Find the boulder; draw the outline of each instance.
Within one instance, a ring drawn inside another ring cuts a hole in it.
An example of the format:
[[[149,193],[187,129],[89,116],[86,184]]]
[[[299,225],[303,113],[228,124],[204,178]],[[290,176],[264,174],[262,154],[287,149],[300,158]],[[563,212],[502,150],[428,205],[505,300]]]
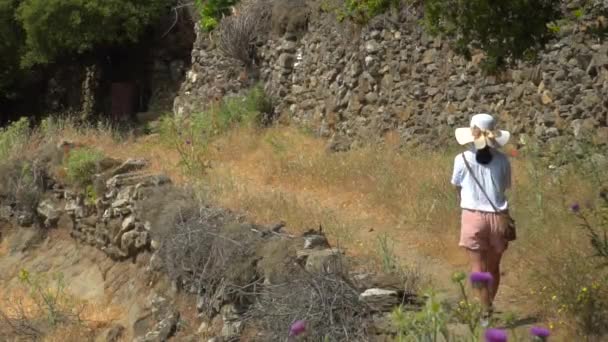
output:
[[[330,247],[329,243],[327,239],[324,235],[318,234],[309,234],[304,236],[304,249],[325,249]]]
[[[330,249],[298,251],[298,257],[306,257],[305,269],[309,272],[314,273],[341,273],[345,268],[343,264],[346,261],[342,258],[343,252],[335,248]]]
[[[222,306],[221,310],[223,324],[221,336],[227,339],[232,339],[237,338],[241,334],[243,327],[242,315],[243,311],[236,306],[232,304]]]
[[[146,231],[139,231],[133,230],[123,234],[120,238],[120,249],[130,257],[134,256],[141,250],[145,248],[149,245],[149,233]]]
[[[124,233],[134,228],[135,226],[136,219],[135,218],[133,215],[131,215],[127,217],[122,221],[121,228],[120,232]]]
[[[19,226],[24,227],[29,227],[33,225],[34,221],[34,214],[30,211],[21,211],[17,213],[17,222]]]
[[[145,173],[131,172],[133,173],[120,174],[116,175],[108,180],[106,183],[107,188],[111,189],[130,185],[151,186],[159,186],[168,183],[170,183],[170,179],[165,175],[158,175]]]
[[[389,312],[401,303],[401,299],[397,291],[377,288],[371,288],[361,293],[359,297],[360,301],[366,304],[374,310],[382,312]]]
[[[166,342],[176,333],[177,327],[179,321],[180,315],[178,311],[173,311],[164,318],[157,323],[152,330],[145,335],[141,341],[144,342]]]
[[[45,201],[40,202],[37,208],[37,213],[44,219],[44,223],[45,227],[55,226],[59,220],[62,213],[52,202],[48,200],[43,200]]]
[[[382,50],[382,46],[376,41],[374,40],[370,40],[365,43],[365,51],[370,54],[375,54]]]
[[[121,174],[129,173],[135,171],[140,170],[144,168],[148,165],[147,161],[143,159],[129,159],[123,163],[119,166],[112,170],[111,175],[111,176],[115,176]]]

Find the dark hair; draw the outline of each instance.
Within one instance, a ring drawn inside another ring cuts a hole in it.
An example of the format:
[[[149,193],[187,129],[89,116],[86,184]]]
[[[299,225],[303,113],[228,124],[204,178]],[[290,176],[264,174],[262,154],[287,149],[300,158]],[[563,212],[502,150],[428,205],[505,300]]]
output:
[[[482,149],[476,151],[476,160],[479,164],[486,165],[488,164],[492,161],[493,157],[491,150],[488,146],[487,146]]]

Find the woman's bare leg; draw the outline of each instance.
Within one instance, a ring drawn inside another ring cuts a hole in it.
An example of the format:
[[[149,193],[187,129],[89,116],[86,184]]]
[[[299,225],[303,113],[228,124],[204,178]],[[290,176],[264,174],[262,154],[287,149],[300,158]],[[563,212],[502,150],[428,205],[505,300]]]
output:
[[[491,304],[495,298],[499,288],[501,275],[500,274],[500,264],[502,256],[502,252],[497,252],[491,249],[487,253],[487,270],[491,273],[493,277],[493,281],[491,285],[490,292],[490,296]]]
[[[470,258],[471,270],[473,272],[488,272],[488,266],[487,262],[488,260],[487,256],[487,252],[481,251],[468,250],[469,260]],[[478,295],[481,302],[484,308],[489,308],[491,304],[491,295],[487,286],[483,286],[478,289]]]

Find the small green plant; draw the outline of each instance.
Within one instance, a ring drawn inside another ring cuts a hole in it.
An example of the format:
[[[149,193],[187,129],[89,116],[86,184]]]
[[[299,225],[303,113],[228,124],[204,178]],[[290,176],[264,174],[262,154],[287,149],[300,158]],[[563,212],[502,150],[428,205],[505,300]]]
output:
[[[580,220],[580,225],[587,235],[591,246],[594,252],[593,256],[599,259],[599,266],[603,268],[608,268],[608,187],[605,187],[600,190],[599,197],[599,202],[593,207],[590,202],[588,205],[590,207],[583,211],[578,203],[572,204],[571,208]]]
[[[340,20],[349,19],[359,24],[365,25],[373,18],[387,11],[392,8],[398,8],[401,4],[401,0],[345,0],[343,6],[338,9],[338,19]],[[326,3],[322,6],[326,9],[330,8],[330,4]]]
[[[457,272],[452,276],[452,281],[457,284],[461,294],[461,298],[453,312],[453,315],[456,320],[465,324],[469,330],[469,333],[473,336],[478,336],[482,314],[482,308],[479,302],[471,299],[466,290],[465,283],[466,275],[462,272]]]
[[[28,141],[31,131],[29,125],[29,121],[27,118],[23,117],[4,128],[0,128],[0,160],[6,160],[15,151],[22,149]]]
[[[195,5],[197,9],[200,16],[200,25],[205,31],[209,32],[216,28],[219,22],[224,15],[229,15],[231,7],[237,4],[239,0],[195,0]]]
[[[543,285],[534,290],[534,294],[546,311],[551,327],[559,326],[563,328],[567,327],[578,332],[580,336],[593,337],[602,336],[608,332],[605,323],[608,318],[608,274],[602,269],[597,269],[597,264],[580,251],[572,250],[565,255],[551,260],[550,268],[545,271],[536,271],[536,276],[543,279],[537,282]]]
[[[65,291],[65,283],[62,273],[54,274],[49,278],[41,275],[34,275],[23,268],[19,273],[19,280],[26,286],[29,291],[30,296],[34,301],[36,305],[45,318],[48,324],[54,327],[68,320],[68,315],[72,314],[70,310],[66,310],[63,306],[69,301]]]
[[[87,203],[88,204],[95,204],[96,201],[98,197],[97,193],[94,186],[92,185],[87,185],[85,191],[85,200]]]
[[[561,30],[561,26],[557,23],[559,22],[550,22],[552,23],[548,23],[547,26],[550,31],[555,34],[558,34]]]
[[[6,305],[0,306],[0,324],[7,328],[13,335],[30,340],[40,340],[47,334],[67,325],[80,326],[84,323],[81,317],[82,307],[67,294],[65,282],[62,274],[33,274],[23,268],[19,273],[18,278],[27,294],[22,298],[6,298]],[[2,333],[8,332],[3,328]]]
[[[396,342],[417,341],[449,341],[449,333],[447,326],[450,318],[448,313],[438,299],[435,293],[431,292],[426,294],[427,299],[425,304],[421,311],[417,312],[407,311],[401,306],[393,311],[391,317],[397,331]]]
[[[252,87],[244,96],[237,96],[226,98],[219,103],[202,112],[194,113],[188,118],[180,118],[169,115],[162,118],[159,129],[162,141],[166,144],[175,147],[181,157],[181,163],[188,172],[196,174],[206,169],[205,154],[210,142],[215,138],[235,127],[254,127],[262,123],[262,114],[271,111],[271,104],[260,85]]]
[[[378,249],[380,258],[382,263],[382,267],[384,272],[395,272],[398,268],[398,264],[397,259],[394,253],[392,242],[386,233],[378,237]]]
[[[96,150],[88,148],[80,148],[70,151],[67,161],[67,166],[66,164],[68,180],[76,185],[83,186],[91,184],[92,178],[96,172],[97,164],[103,157],[102,153]]]
[[[397,341],[401,342],[410,341],[457,341],[461,340],[472,341],[478,341],[481,331],[481,322],[482,312],[480,303],[472,298],[466,291],[465,280],[468,278],[464,272],[457,272],[452,276],[452,280],[458,287],[461,294],[461,298],[458,304],[454,307],[441,302],[433,291],[430,291],[425,294],[426,302],[422,310],[417,312],[405,311],[403,307],[399,307],[392,312],[392,320],[397,330]],[[468,329],[467,336],[458,336],[448,329],[448,324],[455,321],[466,325]]]

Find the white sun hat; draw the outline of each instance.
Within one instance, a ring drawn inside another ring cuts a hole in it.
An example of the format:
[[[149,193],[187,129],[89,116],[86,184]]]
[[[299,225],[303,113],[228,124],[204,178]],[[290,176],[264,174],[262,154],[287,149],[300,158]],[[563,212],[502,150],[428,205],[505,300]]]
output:
[[[474,115],[471,117],[470,127],[458,128],[455,131],[455,136],[459,144],[464,145],[472,142],[478,150],[488,146],[496,148],[506,145],[509,140],[512,133],[504,130],[496,130],[496,121],[493,116],[483,113]]]

